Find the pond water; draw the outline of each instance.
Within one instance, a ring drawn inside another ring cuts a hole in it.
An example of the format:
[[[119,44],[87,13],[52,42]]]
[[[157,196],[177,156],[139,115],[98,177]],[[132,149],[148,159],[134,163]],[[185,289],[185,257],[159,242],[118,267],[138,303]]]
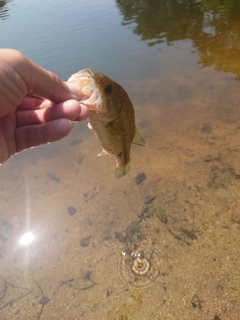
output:
[[[24,1],[0,1],[0,46],[16,48],[40,65],[54,72],[64,80],[80,69],[87,68],[104,73],[122,85],[128,93],[135,107],[137,127],[147,142],[147,148],[133,146],[131,151],[132,167],[130,173],[119,181],[114,179],[115,163],[114,157],[96,157],[101,149],[98,141],[85,122],[76,124],[70,135],[62,141],[22,152],[0,166],[0,318],[5,320],[62,319],[66,320],[93,319],[121,320],[198,319],[228,320],[239,319],[240,309],[240,209],[240,110],[239,106],[240,96],[240,2],[236,0],[181,0],[131,0],[103,1],[90,0],[72,1],[60,0]],[[26,245],[25,233],[31,233],[35,239]]]

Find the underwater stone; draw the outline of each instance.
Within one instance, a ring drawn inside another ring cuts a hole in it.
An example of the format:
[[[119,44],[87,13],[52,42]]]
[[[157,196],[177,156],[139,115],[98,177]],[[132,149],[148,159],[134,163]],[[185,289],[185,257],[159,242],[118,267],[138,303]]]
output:
[[[145,173],[140,173],[136,176],[135,181],[137,185],[138,185],[142,183],[146,178],[146,177]]]

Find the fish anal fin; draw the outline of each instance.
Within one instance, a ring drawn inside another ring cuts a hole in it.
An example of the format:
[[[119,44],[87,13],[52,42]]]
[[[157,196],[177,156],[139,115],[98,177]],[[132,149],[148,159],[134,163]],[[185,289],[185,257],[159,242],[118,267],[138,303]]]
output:
[[[100,156],[109,155],[109,154],[106,150],[102,149],[101,153],[100,153],[96,156]]]
[[[142,136],[140,134],[137,129],[135,129],[135,133],[132,144],[143,146],[146,146],[146,142]]]
[[[124,176],[130,171],[131,167],[130,161],[126,166],[118,166],[116,167],[115,176],[116,179],[122,178]]]

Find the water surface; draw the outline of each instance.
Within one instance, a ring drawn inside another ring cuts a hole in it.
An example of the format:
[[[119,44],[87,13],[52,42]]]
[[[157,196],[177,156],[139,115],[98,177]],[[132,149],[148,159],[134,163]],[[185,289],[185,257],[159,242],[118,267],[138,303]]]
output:
[[[65,80],[73,73],[85,67],[104,73],[118,82],[127,90],[135,107],[137,127],[148,143],[146,148],[133,146],[131,155],[133,167],[127,177],[116,181],[114,177],[115,161],[113,157],[96,157],[101,148],[97,140],[84,123],[76,124],[71,134],[63,141],[22,152],[3,164],[0,169],[0,319],[107,319],[111,320],[180,319],[238,319],[240,310],[239,297],[239,240],[240,142],[239,79],[240,74],[239,51],[240,26],[239,21],[240,1],[172,1],[119,1],[20,1],[0,1],[0,46],[19,49],[35,62],[52,71]],[[27,232],[33,233],[36,239],[29,245],[20,244],[20,238]],[[135,177],[146,177],[141,183]]]

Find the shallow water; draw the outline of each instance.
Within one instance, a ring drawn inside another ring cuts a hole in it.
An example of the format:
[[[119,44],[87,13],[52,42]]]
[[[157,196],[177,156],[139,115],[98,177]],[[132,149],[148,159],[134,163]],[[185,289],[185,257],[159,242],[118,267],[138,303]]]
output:
[[[21,1],[12,0],[0,2],[0,46],[19,49],[36,62],[53,71],[65,80],[73,73],[85,67],[104,73],[118,82],[127,90],[135,107],[137,127],[147,141],[147,148],[132,146],[132,169],[124,179],[114,179],[115,161],[113,157],[96,157],[101,148],[97,140],[84,123],[76,124],[71,134],[60,142],[29,150],[15,156],[0,167],[0,319],[11,319],[106,319],[110,320],[189,319],[239,319],[240,309],[239,297],[240,281],[239,260],[240,222],[239,201],[240,181],[240,112],[239,108],[240,90],[239,1],[103,1]],[[27,232],[33,233],[35,238],[30,245],[20,244],[21,236]]]

